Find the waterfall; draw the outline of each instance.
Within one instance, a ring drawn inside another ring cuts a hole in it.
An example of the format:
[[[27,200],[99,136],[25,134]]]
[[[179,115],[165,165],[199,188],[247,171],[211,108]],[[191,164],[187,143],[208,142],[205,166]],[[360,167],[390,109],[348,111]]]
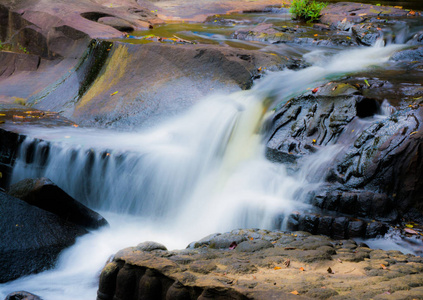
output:
[[[32,275],[0,286],[0,298],[12,291],[26,289],[47,299],[94,299],[97,286],[96,276],[109,256],[121,248],[134,245],[146,240],[153,240],[164,243],[168,248],[183,248],[190,242],[212,233],[226,231],[240,227],[272,228],[275,216],[290,213],[293,209],[306,205],[295,201],[293,195],[306,181],[288,175],[283,165],[272,163],[265,159],[262,131],[262,124],[270,109],[280,106],[292,97],[333,78],[386,62],[392,53],[401,46],[395,45],[384,47],[363,48],[341,52],[331,57],[317,53],[311,53],[305,56],[314,66],[298,71],[287,70],[271,73],[256,83],[252,90],[239,92],[229,95],[214,95],[201,101],[189,111],[152,129],[131,133],[79,128],[26,128],[19,130],[28,136],[20,150],[13,173],[13,183],[28,177],[48,177],[76,199],[103,214],[112,225],[80,238],[74,246],[64,251],[56,268],[37,275]]]

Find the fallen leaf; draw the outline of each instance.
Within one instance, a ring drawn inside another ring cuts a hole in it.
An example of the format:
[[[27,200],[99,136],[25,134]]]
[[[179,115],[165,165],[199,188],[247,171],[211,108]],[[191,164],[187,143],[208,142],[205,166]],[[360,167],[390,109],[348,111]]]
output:
[[[314,34],[315,37],[319,36],[317,35],[319,34]]]
[[[6,114],[1,113],[0,115],[1,117],[6,116]]]
[[[258,70],[258,72],[261,72],[262,71],[262,67],[259,67]]]
[[[278,270],[282,268],[277,266],[273,268],[275,269],[273,270]]]
[[[300,267],[299,269],[300,271],[304,271],[306,270],[302,267]]]
[[[293,247],[285,247],[284,250],[294,250],[297,248]]]
[[[250,240],[254,240],[254,238],[252,237],[250,237]]]
[[[112,96],[113,96],[117,94],[119,92],[117,91],[109,95]]]
[[[316,139],[313,139],[312,142],[314,145],[316,143]]]
[[[337,259],[339,263],[342,263],[342,260],[338,258],[339,259]]]
[[[383,267],[381,268],[385,270],[388,269],[384,264],[380,264],[380,266]]]
[[[367,79],[364,79],[364,83],[365,82],[367,86],[371,86],[370,85]]]
[[[414,131],[410,133],[410,136],[415,134],[419,132],[418,131]]]
[[[299,295],[299,292],[295,290],[289,293],[296,295]]]
[[[412,228],[415,227],[411,224],[406,224],[405,226],[408,228]]]
[[[418,232],[412,229],[408,228],[404,228],[404,231],[411,234],[418,234]]]
[[[311,91],[314,93],[315,93],[319,90],[318,86],[317,88],[315,88]]]
[[[329,273],[330,274],[334,274],[334,273],[330,267],[327,269],[328,274]]]

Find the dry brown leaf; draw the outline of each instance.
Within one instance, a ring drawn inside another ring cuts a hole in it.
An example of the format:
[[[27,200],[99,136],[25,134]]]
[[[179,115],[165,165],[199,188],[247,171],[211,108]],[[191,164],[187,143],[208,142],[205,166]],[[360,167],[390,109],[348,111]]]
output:
[[[418,234],[418,232],[413,229],[408,228],[404,228],[404,231],[407,233],[414,234]]]

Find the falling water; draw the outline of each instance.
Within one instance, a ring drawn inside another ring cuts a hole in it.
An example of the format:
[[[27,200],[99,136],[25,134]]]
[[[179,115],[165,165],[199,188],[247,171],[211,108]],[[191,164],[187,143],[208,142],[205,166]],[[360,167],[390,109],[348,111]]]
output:
[[[271,163],[264,158],[261,125],[270,108],[274,108],[307,89],[341,75],[384,63],[399,46],[386,46],[345,51],[331,57],[317,53],[309,53],[305,58],[314,66],[298,71],[287,70],[270,74],[260,81],[249,91],[238,92],[230,95],[215,95],[204,100],[187,112],[147,132],[124,133],[78,128],[20,128],[28,137],[22,145],[13,173],[13,182],[30,177],[48,177],[78,200],[103,214],[112,225],[79,238],[74,246],[64,251],[55,269],[20,279],[0,286],[0,298],[15,290],[27,290],[40,295],[45,299],[94,299],[97,287],[97,276],[109,256],[120,249],[147,240],[162,242],[170,249],[183,248],[190,242],[215,232],[220,232],[242,227],[272,228],[274,216],[288,213],[304,204],[294,201],[293,193],[306,182],[288,175],[283,165]]]

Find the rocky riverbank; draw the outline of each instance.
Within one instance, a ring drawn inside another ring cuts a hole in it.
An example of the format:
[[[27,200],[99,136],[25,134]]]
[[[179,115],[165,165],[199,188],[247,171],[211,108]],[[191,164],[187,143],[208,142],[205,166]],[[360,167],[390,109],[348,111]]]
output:
[[[423,262],[421,257],[390,251],[375,250],[349,239],[358,237],[367,238],[385,234],[389,228],[400,224],[403,235],[411,235],[421,242],[421,231],[418,223],[423,223],[422,158],[423,87],[422,17],[420,12],[393,7],[339,3],[325,9],[320,23],[312,25],[286,19],[274,23],[225,13],[235,10],[262,12],[264,6],[279,4],[274,1],[214,1],[214,6],[201,7],[206,1],[198,1],[195,5],[187,1],[58,1],[54,3],[8,0],[0,4],[0,39],[4,48],[0,53],[0,99],[2,106],[0,121],[7,128],[37,124],[48,126],[91,126],[129,130],[154,123],[189,108],[199,99],[219,91],[225,93],[247,89],[266,72],[284,69],[301,69],[317,62],[304,59],[302,55],[318,49],[328,57],[340,49],[372,46],[383,41],[407,44],[394,54],[384,69],[375,69],[316,85],[286,102],[276,104],[268,115],[267,156],[269,160],[287,165],[290,173],[295,173],[303,161],[328,146],[338,145],[342,148],[326,163],[308,175],[310,182],[324,181],[317,189],[302,189],[295,197],[313,207],[310,211],[286,212],[274,224],[279,229],[285,220],[291,232],[256,230],[241,230],[210,236],[192,244],[185,250],[169,251],[151,241],[120,251],[106,266],[101,275],[98,299],[309,299],[423,299]],[[8,243],[1,250],[6,274],[0,281],[6,281],[53,266],[61,250],[73,244],[76,237],[87,233],[86,227],[68,223],[69,215],[60,216],[0,193],[3,217]],[[204,25],[216,24],[237,27],[224,40],[236,45],[232,47],[220,40],[211,44],[177,38],[179,42],[165,43],[160,36],[152,43],[131,43],[128,33],[155,28],[166,20],[205,20]],[[3,187],[8,187],[18,148],[25,136],[2,129],[0,133],[0,179]],[[287,9],[279,6],[265,9],[269,13],[287,16]],[[46,141],[43,154],[47,159],[50,145]],[[64,195],[49,198],[50,203]]]
[[[169,251],[162,245],[152,242],[144,242],[135,247],[126,248],[116,253],[112,261],[106,265],[100,277],[97,300],[118,299],[354,299],[423,299],[423,258],[412,255],[405,255],[398,251],[384,251],[370,248],[364,244],[358,244],[352,240],[333,240],[324,236],[318,236],[303,232],[287,232],[251,229],[249,230],[236,230],[228,233],[212,235],[193,243],[186,250]]]

